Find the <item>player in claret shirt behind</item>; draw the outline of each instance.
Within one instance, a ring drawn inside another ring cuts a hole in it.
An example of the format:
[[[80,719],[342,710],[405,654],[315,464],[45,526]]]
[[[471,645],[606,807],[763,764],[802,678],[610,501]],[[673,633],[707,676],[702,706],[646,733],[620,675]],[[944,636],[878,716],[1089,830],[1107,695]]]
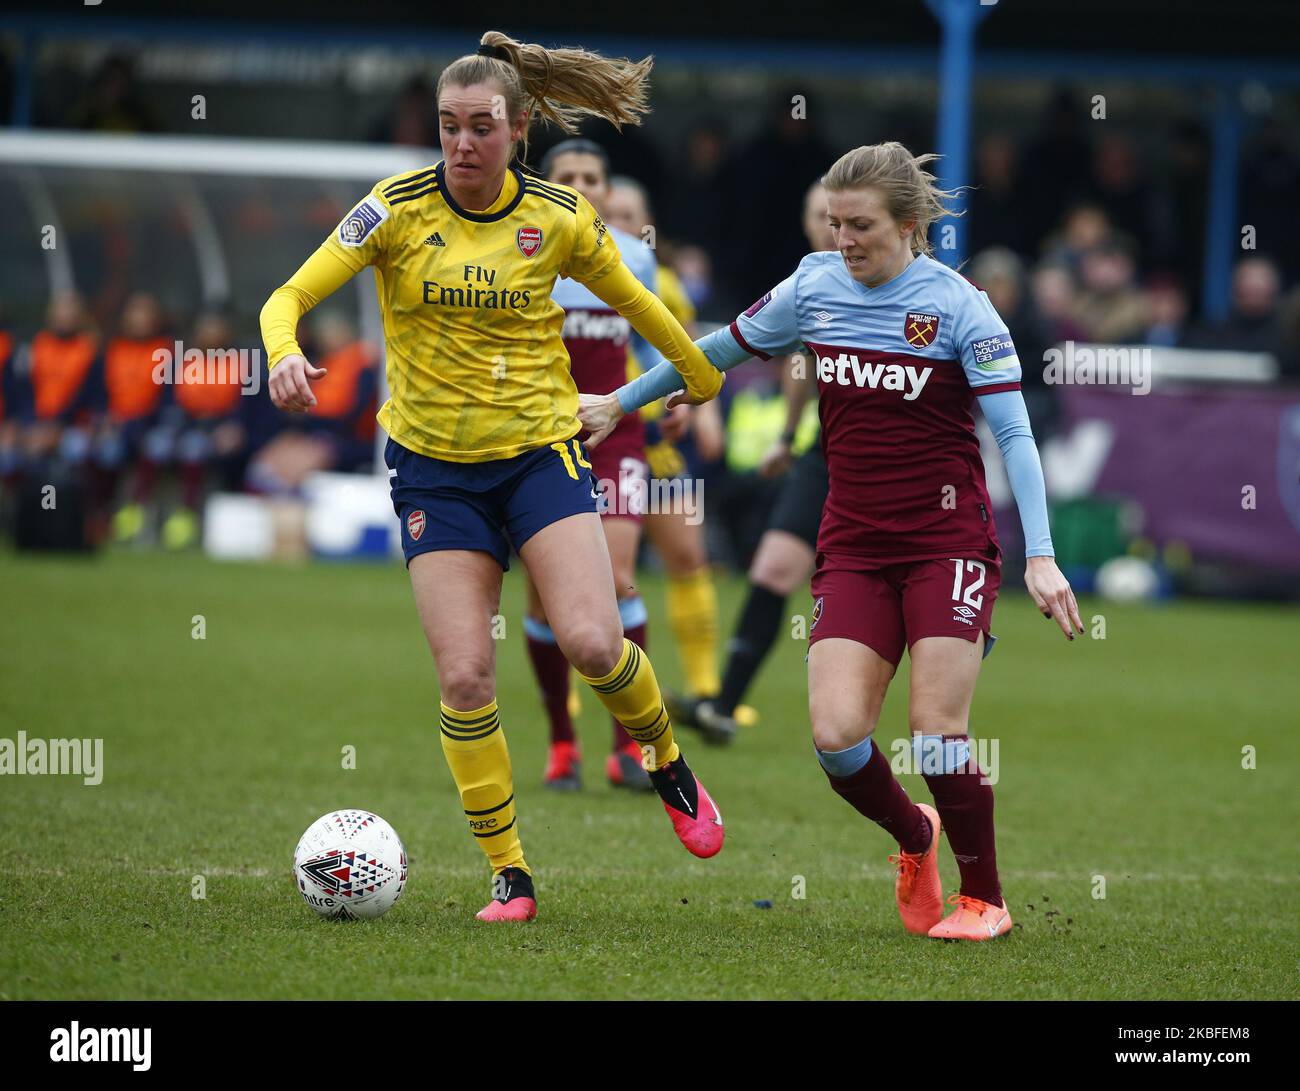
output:
[[[698,342],[719,369],[807,345],[816,358],[822,438],[830,485],[818,538],[809,657],[810,716],[816,753],[833,790],[898,841],[896,899],[905,929],[936,938],[984,941],[1011,930],[996,868],[992,787],[970,754],[969,712],[981,665],[993,642],[990,626],[1001,561],[971,409],[977,397],[1003,454],[1025,532],[1028,590],[1045,617],[1054,618],[1068,640],[1083,629],[1073,593],[1053,560],[1042,472],[1020,388],[1020,365],[1006,326],[980,289],[929,255],[928,226],[947,213],[944,193],[924,167],[930,160],[892,142],[858,148],[841,157],[823,177],[837,252],[809,254],[792,274],[730,324]],[[913,804],[871,741],[884,699],[905,647],[911,658],[909,720],[919,767],[936,805]],[[671,367],[662,365],[607,397],[584,397],[580,417],[596,445],[622,414],[684,385]],[[945,918],[936,849],[941,828],[946,828],[962,881]]]

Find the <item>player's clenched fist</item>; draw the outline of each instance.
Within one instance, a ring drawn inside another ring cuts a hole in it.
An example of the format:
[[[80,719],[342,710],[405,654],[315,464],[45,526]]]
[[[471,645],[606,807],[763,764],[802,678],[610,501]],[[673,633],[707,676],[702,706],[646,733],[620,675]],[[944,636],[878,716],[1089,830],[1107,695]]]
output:
[[[327,373],[327,369],[314,367],[302,355],[292,354],[280,360],[271,370],[269,388],[272,403],[276,408],[292,412],[306,412],[317,405],[316,399],[310,388],[309,381],[319,379]]]

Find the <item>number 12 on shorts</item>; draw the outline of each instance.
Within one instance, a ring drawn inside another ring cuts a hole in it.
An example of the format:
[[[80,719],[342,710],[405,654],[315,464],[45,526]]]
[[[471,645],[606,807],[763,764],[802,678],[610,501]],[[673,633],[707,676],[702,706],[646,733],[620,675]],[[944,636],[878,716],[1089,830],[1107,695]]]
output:
[[[984,585],[986,578],[986,567],[982,562],[969,559],[949,558],[955,565],[955,574],[952,595],[954,602],[967,604],[977,611],[982,610],[983,594],[976,594]],[[963,582],[966,575],[974,573],[975,579],[966,585],[963,592]]]

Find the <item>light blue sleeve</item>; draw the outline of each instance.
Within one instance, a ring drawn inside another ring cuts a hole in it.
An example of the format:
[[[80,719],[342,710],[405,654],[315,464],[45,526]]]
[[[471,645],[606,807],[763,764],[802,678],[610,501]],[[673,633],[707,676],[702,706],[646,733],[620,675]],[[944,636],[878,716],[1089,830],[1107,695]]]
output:
[[[966,283],[957,304],[953,329],[954,355],[959,359],[968,384],[977,391],[985,387],[1019,383],[1021,379],[1021,366],[1009,331],[984,292]]]
[[[758,300],[734,320],[730,327],[733,337],[750,355],[765,359],[795,350],[801,344],[796,303],[798,270]]]
[[[719,329],[695,342],[714,365],[722,372],[754,356],[766,359],[773,355],[794,351],[801,346],[795,303],[798,270],[758,300],[727,327]],[[686,387],[685,381],[668,362],[664,361],[616,391],[621,408],[628,413]]]
[[[1025,540],[1025,557],[1054,556],[1049,523],[1044,478],[1024,399],[1019,390],[1005,390],[980,396],[979,403],[1001,451],[1020,517]]]
[[[631,413],[643,406],[686,388],[685,381],[668,360],[664,361],[615,391],[624,414]],[[740,346],[728,327],[722,327],[694,342],[718,370],[725,371],[751,358],[751,353]]]

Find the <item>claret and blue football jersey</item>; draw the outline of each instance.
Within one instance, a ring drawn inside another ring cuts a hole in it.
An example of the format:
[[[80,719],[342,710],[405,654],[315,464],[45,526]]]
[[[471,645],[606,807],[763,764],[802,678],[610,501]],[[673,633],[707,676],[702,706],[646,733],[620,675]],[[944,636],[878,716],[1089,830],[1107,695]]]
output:
[[[741,346],[758,357],[808,350],[807,364],[818,381],[823,446],[831,483],[818,542],[819,553],[856,557],[873,564],[975,553],[999,555],[972,412],[975,396],[1020,389],[1020,365],[1009,332],[984,293],[959,274],[925,255],[918,255],[897,277],[874,289],[853,280],[839,252],[817,252],[804,258],[795,272],[733,321],[730,331]]]

